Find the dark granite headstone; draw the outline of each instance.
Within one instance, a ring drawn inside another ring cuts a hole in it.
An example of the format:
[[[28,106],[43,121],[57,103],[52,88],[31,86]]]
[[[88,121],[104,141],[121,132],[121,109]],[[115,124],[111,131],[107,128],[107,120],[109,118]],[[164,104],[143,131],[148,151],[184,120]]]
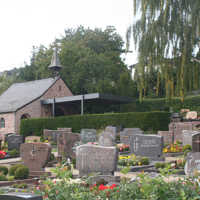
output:
[[[23,136],[15,134],[12,134],[7,137],[8,146],[8,150],[11,150],[15,149],[19,150],[20,148],[20,146],[23,142]]]
[[[163,136],[153,135],[135,134],[130,137],[130,151],[136,155],[141,156],[148,157],[152,160],[163,160],[162,154],[163,144]]]
[[[116,147],[106,147],[95,145],[86,144],[84,145],[78,146],[76,149],[76,166],[79,171],[79,176],[87,175],[91,173],[99,173],[105,175],[109,175],[113,174],[116,169],[117,165],[118,156],[118,152]]]
[[[197,133],[192,135],[192,152],[200,152],[200,132]]]
[[[47,143],[22,143],[20,147],[20,157],[21,157],[24,164],[25,165],[29,168],[30,171],[43,171],[45,166],[49,159],[51,154],[51,145]]]
[[[184,169],[186,175],[191,176],[195,175],[196,171],[197,172],[199,173],[200,171],[200,152],[189,152],[187,155],[186,159],[186,163]]]
[[[8,193],[6,194],[0,194],[0,200],[42,200],[42,196],[33,194],[31,193]]]
[[[115,146],[116,145],[115,140],[115,139],[112,134],[113,133],[109,132],[105,131],[104,133],[103,131],[99,137],[99,138],[98,142],[100,146],[104,146],[108,147],[111,146]]]
[[[97,134],[95,129],[81,129],[81,141],[84,145],[85,144],[89,142],[95,142],[97,139]]]
[[[134,135],[135,134],[143,134],[144,132],[139,128],[126,128],[121,132],[120,133],[120,143],[121,143],[125,144],[130,145],[130,136]]]

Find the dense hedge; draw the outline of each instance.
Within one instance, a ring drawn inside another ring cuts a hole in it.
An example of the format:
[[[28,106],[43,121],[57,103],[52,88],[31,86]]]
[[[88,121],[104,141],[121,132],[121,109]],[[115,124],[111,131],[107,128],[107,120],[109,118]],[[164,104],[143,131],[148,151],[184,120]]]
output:
[[[156,132],[158,130],[168,130],[169,116],[171,115],[167,112],[140,112],[136,113],[122,113],[102,114],[80,115],[66,116],[53,118],[49,118],[31,119],[22,120],[20,129],[20,133],[25,136],[33,134],[34,135],[41,135],[44,128],[45,129],[56,129],[59,127],[72,127],[73,132],[79,132],[83,128],[92,128],[99,129],[103,128],[108,125],[112,125],[117,126],[121,125],[124,127],[138,127],[145,131],[152,131]]]
[[[180,98],[174,98],[170,101],[166,101],[166,98],[145,99],[141,104],[138,100],[130,104],[128,104],[121,106],[121,112],[137,112],[156,111],[169,111],[171,106],[172,109],[173,107],[173,111],[180,111],[180,109],[185,108],[192,110],[200,111],[200,97],[199,95],[197,96],[191,96],[185,97],[185,99],[183,103],[181,102]]]

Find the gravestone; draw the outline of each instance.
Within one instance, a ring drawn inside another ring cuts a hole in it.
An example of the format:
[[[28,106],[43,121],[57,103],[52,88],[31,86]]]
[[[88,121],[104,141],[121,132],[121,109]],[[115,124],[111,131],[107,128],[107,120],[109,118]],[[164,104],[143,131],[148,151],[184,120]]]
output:
[[[12,193],[0,194],[0,200],[41,200],[43,199],[42,196],[30,193],[19,193],[15,192],[14,194],[14,192]]]
[[[198,131],[188,130],[184,130],[182,131],[183,139],[183,144],[182,142],[183,146],[187,145],[191,145],[192,147],[192,139],[193,135],[198,134],[196,133],[200,133]]]
[[[25,143],[39,142],[40,142],[40,138],[42,137],[38,136],[27,136],[25,139]]]
[[[78,142],[80,139],[80,134],[76,133],[68,132],[63,132],[59,134],[58,135],[57,141],[58,149],[58,155],[60,156],[64,156],[66,158],[74,158],[75,156],[75,151],[74,153],[73,148],[76,142]]]
[[[57,135],[61,133],[59,132],[63,132],[59,130],[52,130],[44,129],[43,131],[43,135],[44,139],[45,139],[51,142],[57,143]]]
[[[172,144],[173,143],[172,140],[172,132],[168,131],[158,131],[157,135],[162,136],[163,136],[164,145],[165,144]]]
[[[130,137],[130,149],[131,153],[133,153],[138,156],[141,156],[148,157],[152,160],[163,160],[162,154],[163,146],[163,137],[161,136],[155,135],[151,135],[135,134]]]
[[[194,174],[198,172],[199,174],[200,172],[200,152],[189,152],[187,155],[186,159],[186,163],[184,167],[184,170],[186,175],[191,176],[196,175]]]
[[[197,133],[192,135],[192,152],[200,152],[200,132]]]
[[[51,145],[47,143],[22,143],[20,147],[20,157],[21,157],[24,164],[25,165],[29,168],[30,171],[43,171],[45,166],[49,159],[51,154]]]
[[[97,134],[95,129],[81,129],[81,141],[84,145],[85,144],[89,142],[95,142],[97,139]]]
[[[8,135],[7,140],[8,146],[8,150],[12,150],[15,149],[19,150],[20,148],[20,146],[23,142],[23,136],[15,134],[10,134],[12,135]]]
[[[57,130],[65,131],[68,132],[72,132],[72,128],[57,128]]]
[[[98,144],[101,146],[109,147],[110,146],[114,146],[116,145],[115,140],[111,132],[109,132],[105,131],[104,133],[103,131],[99,137]]]
[[[112,139],[116,140],[117,132],[117,127],[112,126],[108,126],[105,128],[105,132],[110,132],[110,135],[114,138]]]
[[[125,144],[130,145],[130,137],[135,134],[143,134],[144,132],[139,128],[126,128],[121,132],[120,133],[120,143],[121,143]]]
[[[79,171],[79,176],[87,175],[91,173],[99,173],[105,175],[112,175],[116,169],[117,165],[118,156],[118,152],[116,147],[105,147],[96,145],[86,144],[84,145],[78,146],[76,150],[76,167]]]

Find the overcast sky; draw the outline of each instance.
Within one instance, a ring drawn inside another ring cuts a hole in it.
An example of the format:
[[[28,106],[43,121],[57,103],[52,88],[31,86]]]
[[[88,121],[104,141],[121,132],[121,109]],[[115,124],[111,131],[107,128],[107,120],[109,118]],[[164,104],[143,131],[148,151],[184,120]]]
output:
[[[116,27],[118,33],[125,39],[126,28],[132,23],[132,9],[133,5],[132,0],[57,0],[2,0],[0,3],[0,24],[1,28],[0,35],[0,71],[9,70],[15,67],[23,67],[25,62],[29,63],[32,47],[42,44],[46,46],[53,42],[55,38],[59,38],[64,32],[65,28],[75,28],[80,25],[87,27],[94,28],[96,27],[105,29],[107,26],[111,25]],[[134,53],[129,55],[126,62],[131,65],[136,62],[136,55]]]

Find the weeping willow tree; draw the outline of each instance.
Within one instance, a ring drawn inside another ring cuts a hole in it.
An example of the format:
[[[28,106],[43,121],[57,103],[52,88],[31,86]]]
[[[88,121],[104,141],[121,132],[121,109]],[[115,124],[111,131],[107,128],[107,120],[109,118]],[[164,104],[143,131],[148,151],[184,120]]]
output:
[[[139,54],[137,69],[138,75],[137,74],[139,91],[141,100],[145,97],[148,84],[145,81],[146,74],[149,73],[149,69],[156,68],[157,71],[155,87],[155,92],[158,97],[160,90],[164,85],[165,95],[168,99],[174,96],[180,96],[183,102],[185,94],[189,91],[200,88],[199,78],[200,74],[199,70],[200,66],[200,19],[200,0],[133,0],[134,5],[133,14],[134,12],[133,25],[131,25],[127,31],[127,48],[129,45],[131,36],[133,35],[134,42]],[[165,83],[162,86],[161,83]]]

